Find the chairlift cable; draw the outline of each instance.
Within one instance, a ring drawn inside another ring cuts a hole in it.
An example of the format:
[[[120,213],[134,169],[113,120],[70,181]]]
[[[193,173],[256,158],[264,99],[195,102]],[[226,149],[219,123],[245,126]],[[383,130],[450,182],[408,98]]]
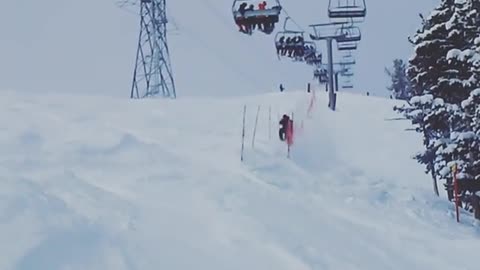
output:
[[[189,30],[184,27],[181,28],[179,27],[180,30],[187,34],[186,36],[196,43],[202,47],[217,59],[219,62],[233,73],[234,73],[240,78],[244,78],[240,81],[247,81],[252,87],[258,88],[258,85],[261,85],[260,80],[255,73],[247,74],[242,70],[235,68],[236,65],[232,61],[228,59],[216,50],[212,49],[200,36]]]
[[[303,27],[302,27],[292,18],[284,7],[283,6],[282,10],[289,19],[290,17],[290,19],[299,29],[300,30],[304,32],[306,32]]]

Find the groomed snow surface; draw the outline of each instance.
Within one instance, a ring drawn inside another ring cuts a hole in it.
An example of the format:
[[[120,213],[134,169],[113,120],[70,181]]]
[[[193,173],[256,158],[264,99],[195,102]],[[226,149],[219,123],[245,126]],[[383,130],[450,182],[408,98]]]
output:
[[[474,259],[480,249],[479,232],[472,219],[462,211],[461,224],[455,222],[452,205],[443,198],[434,198],[431,180],[411,157],[422,147],[418,134],[404,130],[410,126],[406,121],[385,121],[397,116],[392,108],[396,101],[339,93],[337,113],[327,110],[325,92],[318,92],[313,113],[307,117],[310,95],[303,92],[272,94],[240,98],[186,98],[175,100],[133,100],[77,96],[25,96],[12,92],[0,92],[0,269],[43,270],[150,270],[361,270],[412,269],[461,270],[479,268]],[[290,160],[286,156],[286,146],[277,139],[277,125],[280,115],[294,112],[297,133]],[[247,104],[245,162],[240,161],[243,104]],[[257,105],[261,105],[254,149],[252,141]],[[269,109],[272,117],[269,135]]]

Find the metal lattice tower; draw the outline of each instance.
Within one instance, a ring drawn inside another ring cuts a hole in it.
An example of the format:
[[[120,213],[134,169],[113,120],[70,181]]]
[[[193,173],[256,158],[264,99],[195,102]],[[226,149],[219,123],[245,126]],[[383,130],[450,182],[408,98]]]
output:
[[[167,38],[166,0],[136,0],[140,2],[140,32],[131,92],[131,98],[142,98],[160,95],[165,97],[176,98],[176,94],[175,87],[170,60]]]

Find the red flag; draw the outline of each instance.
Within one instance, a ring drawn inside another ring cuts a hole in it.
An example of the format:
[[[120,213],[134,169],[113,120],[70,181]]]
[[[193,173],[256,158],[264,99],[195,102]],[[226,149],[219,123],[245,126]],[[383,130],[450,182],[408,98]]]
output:
[[[289,146],[293,145],[293,138],[294,134],[293,121],[291,120],[289,120],[287,126],[286,135],[286,139],[287,143]]]

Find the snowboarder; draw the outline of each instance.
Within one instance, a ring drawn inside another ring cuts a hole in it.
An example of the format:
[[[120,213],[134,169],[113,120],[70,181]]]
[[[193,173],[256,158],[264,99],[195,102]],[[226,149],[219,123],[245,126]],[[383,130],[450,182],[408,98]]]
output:
[[[283,92],[284,91],[284,87],[283,84],[279,84],[281,85],[279,86],[280,92]]]
[[[280,125],[279,133],[279,137],[281,141],[285,141],[286,137],[286,134],[288,126],[290,122],[291,121],[289,116],[285,114],[284,114],[282,118],[279,123]]]

